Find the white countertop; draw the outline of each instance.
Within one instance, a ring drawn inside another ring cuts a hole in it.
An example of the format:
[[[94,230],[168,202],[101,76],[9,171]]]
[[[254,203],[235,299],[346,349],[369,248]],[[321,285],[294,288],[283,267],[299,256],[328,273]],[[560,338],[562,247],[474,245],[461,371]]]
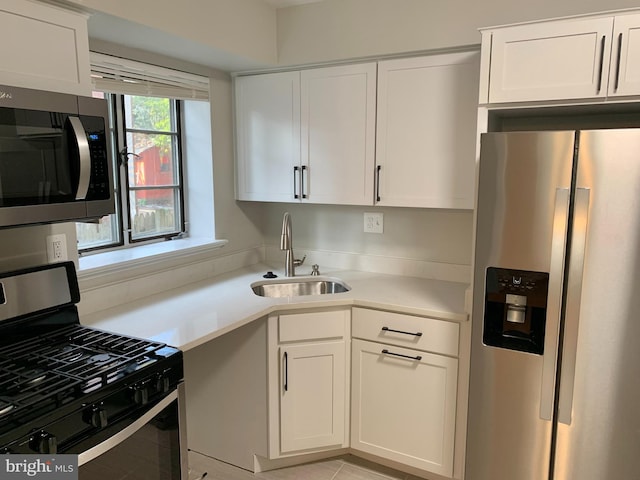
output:
[[[466,321],[468,316],[465,310],[465,294],[468,284],[356,271],[342,271],[322,272],[324,276],[336,277],[347,283],[352,289],[348,292],[336,294],[277,298],[265,298],[255,295],[250,288],[251,283],[263,280],[262,275],[272,268],[262,264],[257,264],[206,280],[95,313],[83,315],[81,319],[82,324],[118,333],[162,342],[186,351],[273,312],[296,309],[341,306],[362,306],[424,316],[458,322]],[[274,270],[283,279],[281,272]]]

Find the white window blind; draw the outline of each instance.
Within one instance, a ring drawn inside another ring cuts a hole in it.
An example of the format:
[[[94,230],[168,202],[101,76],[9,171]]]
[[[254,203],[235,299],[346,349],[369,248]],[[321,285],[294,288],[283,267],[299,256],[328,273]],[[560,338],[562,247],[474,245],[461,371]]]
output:
[[[91,52],[90,57],[92,82],[94,90],[119,94],[162,97],[180,99],[209,100],[209,81],[207,77],[143,63],[122,58],[99,53]]]

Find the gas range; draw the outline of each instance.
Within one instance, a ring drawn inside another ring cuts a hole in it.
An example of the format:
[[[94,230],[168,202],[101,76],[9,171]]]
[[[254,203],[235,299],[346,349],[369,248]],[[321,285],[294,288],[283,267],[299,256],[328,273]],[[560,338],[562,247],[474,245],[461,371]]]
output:
[[[177,388],[183,377],[182,352],[162,343],[125,336],[80,325],[76,306],[79,296],[73,263],[68,262],[0,275],[0,452],[27,454],[81,453],[112,436],[142,416]],[[34,291],[39,297],[35,302],[23,301],[26,285],[32,288],[46,280],[61,279],[62,274],[67,279],[63,285],[59,282],[47,290]]]

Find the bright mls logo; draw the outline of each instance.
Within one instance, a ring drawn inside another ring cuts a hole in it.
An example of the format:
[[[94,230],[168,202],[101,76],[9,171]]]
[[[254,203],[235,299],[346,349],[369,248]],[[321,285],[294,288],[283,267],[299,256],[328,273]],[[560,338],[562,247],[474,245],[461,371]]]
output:
[[[52,456],[38,455],[2,455],[0,462],[0,480],[7,480],[36,479],[45,478],[51,480],[77,480],[78,476],[77,455],[56,455]]]
[[[12,99],[12,93],[10,92],[0,91],[0,99]]]

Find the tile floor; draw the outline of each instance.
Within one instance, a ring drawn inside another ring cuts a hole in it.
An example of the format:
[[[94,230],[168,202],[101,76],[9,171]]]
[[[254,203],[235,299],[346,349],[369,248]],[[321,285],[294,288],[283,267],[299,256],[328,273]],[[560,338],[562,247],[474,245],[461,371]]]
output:
[[[291,480],[419,480],[418,478],[350,455],[343,456],[296,466],[255,474],[194,452],[189,452],[189,459],[190,471],[189,480]]]

